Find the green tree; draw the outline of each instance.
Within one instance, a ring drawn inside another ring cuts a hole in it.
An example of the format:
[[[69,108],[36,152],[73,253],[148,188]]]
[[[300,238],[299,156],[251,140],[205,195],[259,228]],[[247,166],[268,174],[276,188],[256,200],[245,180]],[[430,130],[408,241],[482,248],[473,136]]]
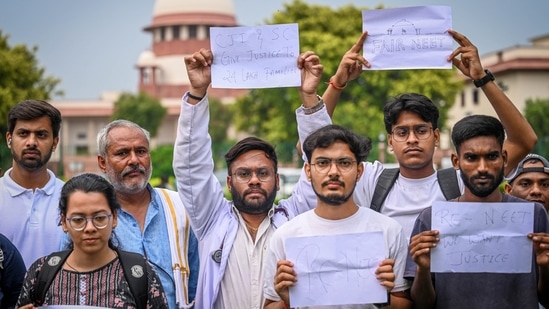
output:
[[[365,72],[355,81],[351,82],[343,92],[334,116],[334,122],[348,127],[356,132],[376,140],[379,133],[386,133],[383,123],[382,108],[388,98],[406,92],[416,92],[429,96],[441,109],[441,120],[440,127],[444,125],[447,111],[451,107],[460,88],[454,70],[391,70]],[[362,31],[362,22],[361,13],[366,7],[360,8],[350,4],[334,10],[330,6],[311,5],[299,0],[295,0],[276,13],[265,23],[272,24],[293,23],[297,22],[299,26],[301,52],[312,50],[321,57],[321,62],[324,66],[323,80],[327,81],[335,72],[344,53],[356,42]],[[295,88],[253,89],[249,95],[238,100],[235,106],[235,124],[237,129],[261,136],[274,143],[296,141],[297,137],[294,111],[300,104],[298,92]],[[325,91],[326,85],[322,84],[319,90],[319,95]]]
[[[114,104],[114,112],[110,120],[125,119],[134,122],[138,124],[150,132],[152,137],[156,136],[159,128],[164,117],[168,110],[162,105],[160,101],[150,96],[143,92],[136,95],[129,93],[122,94],[118,100]]]
[[[227,129],[231,126],[234,114],[234,112],[230,105],[223,104],[219,99],[211,98],[209,102],[210,116],[211,114],[209,125],[209,131],[212,141],[212,151],[216,169],[221,168],[225,166],[224,159],[224,155],[230,146],[227,140]]]
[[[545,99],[541,99],[529,99],[526,101],[524,113],[525,117],[533,128],[535,132],[538,137],[538,142],[536,148],[536,152],[546,157],[549,157],[549,126],[547,126],[547,119],[549,119],[549,98]]]
[[[151,151],[151,159],[153,167],[152,177],[158,177],[163,176],[174,177],[173,166],[172,167],[174,146],[172,145],[162,145]]]
[[[7,116],[11,108],[20,101],[31,98],[35,99],[50,100],[53,95],[62,95],[63,91],[55,90],[60,80],[50,76],[45,76],[45,69],[39,65],[36,55],[38,47],[27,48],[25,45],[19,44],[12,47],[8,42],[9,36],[0,30],[0,133],[0,146],[1,162],[0,167],[5,171],[11,164],[11,155],[6,145],[4,138],[7,128]]]

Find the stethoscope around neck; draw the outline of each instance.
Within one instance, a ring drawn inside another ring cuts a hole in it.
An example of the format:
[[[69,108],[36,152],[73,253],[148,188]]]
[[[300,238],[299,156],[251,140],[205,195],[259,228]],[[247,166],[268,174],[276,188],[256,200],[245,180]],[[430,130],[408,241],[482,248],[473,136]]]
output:
[[[223,247],[226,235],[226,233],[219,248],[215,250],[211,253],[211,257],[213,261],[219,264],[220,264],[222,259]],[[275,215],[278,212],[282,212],[285,217],[289,220],[289,215],[287,210],[283,207],[276,207],[274,213],[275,211]],[[272,218],[271,219],[271,223],[273,223]]]

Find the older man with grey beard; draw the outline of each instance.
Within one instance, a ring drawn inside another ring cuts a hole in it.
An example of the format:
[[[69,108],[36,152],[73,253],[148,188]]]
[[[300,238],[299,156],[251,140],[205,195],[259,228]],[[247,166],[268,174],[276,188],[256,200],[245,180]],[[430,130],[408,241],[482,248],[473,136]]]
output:
[[[152,263],[162,282],[170,308],[192,308],[198,275],[198,251],[196,238],[190,228],[186,213],[177,192],[165,189],[153,188],[149,185],[152,169],[150,154],[150,133],[133,122],[125,120],[116,120],[106,125],[99,133],[97,139],[99,149],[98,162],[99,166],[113,185],[122,208],[119,214],[116,235],[124,250],[136,252],[144,255]]]

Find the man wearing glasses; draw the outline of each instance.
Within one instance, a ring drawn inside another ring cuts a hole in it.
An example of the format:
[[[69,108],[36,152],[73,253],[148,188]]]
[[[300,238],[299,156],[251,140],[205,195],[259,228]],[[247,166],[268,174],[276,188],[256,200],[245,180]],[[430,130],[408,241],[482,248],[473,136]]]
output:
[[[199,241],[200,268],[195,308],[261,308],[264,302],[263,293],[264,276],[263,271],[264,257],[274,230],[296,215],[310,209],[304,201],[303,186],[310,187],[304,176],[301,177],[289,199],[280,201],[277,208],[274,202],[279,187],[278,162],[274,147],[265,141],[255,137],[248,137],[235,144],[225,155],[228,171],[227,184],[232,196],[232,201],[225,199],[223,189],[215,175],[211,149],[212,143],[208,132],[209,112],[207,90],[211,82],[211,65],[213,61],[213,53],[208,50],[202,49],[192,55],[184,58],[190,83],[190,90],[183,96],[175,145],[173,166],[177,181],[177,188],[187,212],[193,229]],[[311,74],[321,75],[322,69],[318,57],[311,52],[299,56],[298,64],[302,70],[302,77]],[[315,200],[314,193],[309,189],[310,200]],[[302,87],[309,87],[304,83]]]
[[[294,307],[289,296],[289,289],[300,278],[306,281],[308,276],[322,276],[322,272],[297,274],[293,267],[300,262],[288,260],[286,242],[290,238],[312,236],[329,236],[355,234],[382,231],[385,246],[384,259],[379,262],[375,260],[375,275],[380,285],[391,291],[390,304],[393,309],[411,308],[411,302],[407,298],[408,283],[403,277],[407,254],[407,242],[401,226],[394,220],[365,207],[359,207],[354,200],[353,193],[356,183],[364,171],[364,166],[361,162],[365,160],[371,148],[371,141],[337,125],[329,125],[312,133],[303,143],[303,150],[309,160],[305,164],[305,170],[317,198],[317,205],[315,209],[302,214],[275,231],[267,255],[265,266],[265,308],[279,308],[282,301],[282,308]],[[372,308],[374,305],[332,303],[330,308]],[[342,245],[340,259],[345,261],[346,253],[353,251],[352,245]],[[348,263],[332,259],[322,262],[339,266]],[[328,282],[329,285],[351,284],[352,278],[345,282]],[[358,273],[366,268],[365,263],[352,269]],[[309,263],[314,264],[316,259],[312,256]]]
[[[399,174],[394,181],[385,199],[380,202],[380,212],[396,219],[403,227],[408,238],[418,213],[436,201],[447,200],[442,190],[434,167],[433,156],[440,143],[439,112],[437,105],[424,95],[413,93],[406,93],[389,100],[384,107],[384,120],[389,148],[394,154],[399,164]],[[471,79],[478,88],[484,93],[506,129],[507,138],[503,147],[509,153],[508,164],[504,167],[506,176],[534,146],[537,138],[533,129],[515,106],[496,84],[491,73],[482,67],[477,49],[463,34],[450,30],[448,32],[460,46],[447,58],[465,76]],[[364,32],[358,41],[344,56],[321,101],[316,98],[316,92],[305,92],[302,88],[301,93],[303,106],[296,110],[299,134],[301,142],[314,130],[331,123],[330,117],[342,91],[347,82],[357,78],[362,71],[362,66],[370,67],[369,62],[360,54],[368,32]],[[370,207],[376,187],[385,168],[379,161],[365,164],[365,170],[355,190],[355,200],[362,206]],[[458,170],[455,175],[461,192],[465,189]]]

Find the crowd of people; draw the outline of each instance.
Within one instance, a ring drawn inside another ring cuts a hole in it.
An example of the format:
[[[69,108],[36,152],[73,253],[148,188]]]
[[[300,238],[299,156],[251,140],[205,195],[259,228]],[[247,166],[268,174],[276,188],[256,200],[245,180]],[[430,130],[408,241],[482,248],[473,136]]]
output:
[[[98,166],[105,176],[83,173],[64,182],[46,167],[60,140],[61,113],[46,101],[28,100],[18,103],[9,112],[6,140],[14,162],[0,180],[0,309],[61,305],[92,306],[110,308],[410,308],[537,308],[549,305],[549,160],[531,152],[538,139],[522,114],[494,82],[481,63],[477,48],[463,34],[448,30],[459,46],[446,59],[483,91],[499,118],[477,114],[460,119],[452,128],[453,170],[443,175],[456,187],[448,192],[432,161],[440,142],[439,109],[427,96],[408,92],[389,99],[383,110],[388,144],[400,165],[392,177],[380,162],[367,162],[372,140],[331,122],[341,92],[371,64],[361,54],[367,32],[345,53],[323,96],[317,94],[324,70],[320,57],[312,51],[303,52],[296,60],[301,74],[300,96],[302,105],[296,110],[299,140],[305,166],[291,196],[274,204],[280,185],[277,154],[273,145],[258,137],[243,138],[225,153],[230,201],[214,173],[212,143],[208,130],[210,117],[208,92],[212,79],[213,52],[204,48],[184,58],[190,86],[182,98],[173,162],[177,191],[149,185],[152,169],[149,132],[131,121],[115,120],[106,125],[97,136]],[[432,229],[432,205],[440,200],[455,203],[533,203],[533,225],[528,235],[531,270],[525,273],[432,272],[430,255],[440,242],[440,231]],[[293,305],[292,296],[300,279],[305,277],[289,253],[288,240],[301,237],[323,237],[359,234],[382,233],[379,243],[385,257],[376,262],[372,276],[387,295],[384,303],[345,303],[302,307]],[[379,195],[379,183],[386,181],[384,194]]]

